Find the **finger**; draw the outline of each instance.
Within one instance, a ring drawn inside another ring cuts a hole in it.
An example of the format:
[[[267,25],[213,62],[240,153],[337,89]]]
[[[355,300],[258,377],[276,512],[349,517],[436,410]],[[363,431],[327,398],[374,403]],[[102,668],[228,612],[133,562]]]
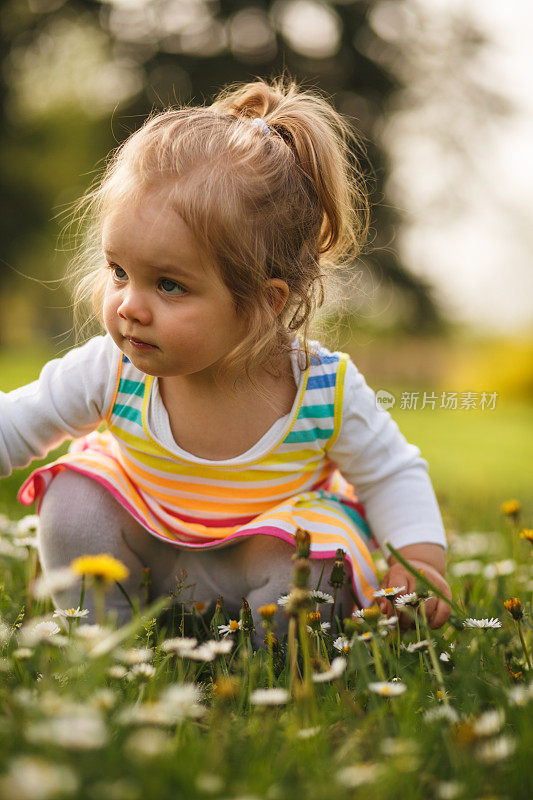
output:
[[[435,612],[432,617],[429,621],[430,627],[433,629],[441,627],[448,619],[451,612],[451,608],[449,604],[439,600]]]
[[[428,621],[430,620],[436,609],[438,602],[438,598],[433,597],[428,599],[424,602],[424,610]]]

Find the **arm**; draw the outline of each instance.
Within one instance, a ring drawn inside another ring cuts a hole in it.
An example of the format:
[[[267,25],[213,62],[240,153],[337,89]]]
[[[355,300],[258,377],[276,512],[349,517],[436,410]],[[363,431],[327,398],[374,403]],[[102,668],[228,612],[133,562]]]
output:
[[[344,477],[355,487],[358,498],[364,504],[368,522],[373,535],[389,561],[390,567],[382,583],[383,588],[393,585],[414,587],[414,577],[396,562],[385,543],[388,539],[417,569],[428,569],[427,577],[449,596],[449,589],[443,577],[445,565],[446,537],[437,501],[428,473],[428,464],[421,456],[419,448],[407,442],[388,412],[377,407],[374,394],[350,359],[347,364],[343,398],[342,421],[339,435],[329,451],[329,456],[338,466]],[[449,614],[449,607],[437,609],[436,600],[427,600],[425,606],[434,628],[443,623]]]
[[[111,400],[116,371],[118,352],[110,337],[97,336],[81,347],[73,349],[62,358],[54,359],[46,364],[37,380],[27,385],[8,393],[0,392],[0,476],[7,476],[16,468],[25,466],[36,458],[41,458],[68,438],[75,438],[88,433],[96,428],[103,418]]]

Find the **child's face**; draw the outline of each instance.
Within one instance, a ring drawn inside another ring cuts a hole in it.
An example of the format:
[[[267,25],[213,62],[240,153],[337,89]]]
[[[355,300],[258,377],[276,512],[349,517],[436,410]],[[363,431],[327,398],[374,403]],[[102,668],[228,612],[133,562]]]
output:
[[[200,382],[210,384],[219,361],[245,336],[242,321],[236,314],[231,293],[198,245],[185,221],[168,204],[168,192],[164,186],[145,193],[137,203],[122,205],[110,212],[104,220],[102,239],[108,265],[108,274],[103,306],[104,323],[114,341],[136,367],[147,374],[160,377],[189,376]]]

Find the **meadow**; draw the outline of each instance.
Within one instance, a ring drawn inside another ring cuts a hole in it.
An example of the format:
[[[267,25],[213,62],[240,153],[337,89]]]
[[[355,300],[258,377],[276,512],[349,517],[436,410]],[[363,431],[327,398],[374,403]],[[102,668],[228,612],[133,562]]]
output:
[[[452,617],[439,631],[428,628],[422,601],[434,589],[420,573],[414,598],[391,589],[395,610],[413,618],[413,628],[403,632],[394,616],[387,618],[375,608],[345,619],[335,600],[342,574],[324,575],[319,587],[306,585],[306,536],[302,534],[288,597],[276,598],[253,620],[244,602],[239,620],[228,619],[222,604],[212,620],[200,605],[181,603],[184,584],[178,582],[174,593],[142,611],[134,604],[132,622],[119,629],[105,609],[106,587],[123,578],[120,565],[106,559],[76,563],[54,579],[79,583],[80,608],[55,610],[39,570],[36,546],[36,519],[15,502],[16,491],[30,467],[0,482],[0,675],[0,798],[36,800],[59,797],[123,800],[147,798],[217,798],[228,800],[283,800],[299,796],[319,800],[412,800],[520,800],[532,797],[533,697],[532,665],[533,517],[529,461],[531,409],[524,400],[508,400],[492,411],[411,410],[396,408],[391,411],[405,435],[423,450],[438,495],[449,541],[448,574],[453,593]],[[3,390],[24,382],[31,367],[19,360],[2,365]],[[83,614],[83,598],[92,591],[99,600],[99,622],[89,624]],[[275,636],[283,615],[289,618],[289,635]],[[378,552],[374,556],[379,576],[387,566]]]

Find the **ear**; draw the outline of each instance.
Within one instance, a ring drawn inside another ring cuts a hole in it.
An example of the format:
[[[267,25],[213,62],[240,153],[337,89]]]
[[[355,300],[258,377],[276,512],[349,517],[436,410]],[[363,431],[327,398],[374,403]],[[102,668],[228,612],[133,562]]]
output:
[[[269,301],[277,317],[281,312],[286,302],[289,295],[289,288],[286,282],[281,279],[275,278],[266,280],[266,284],[269,288]]]

